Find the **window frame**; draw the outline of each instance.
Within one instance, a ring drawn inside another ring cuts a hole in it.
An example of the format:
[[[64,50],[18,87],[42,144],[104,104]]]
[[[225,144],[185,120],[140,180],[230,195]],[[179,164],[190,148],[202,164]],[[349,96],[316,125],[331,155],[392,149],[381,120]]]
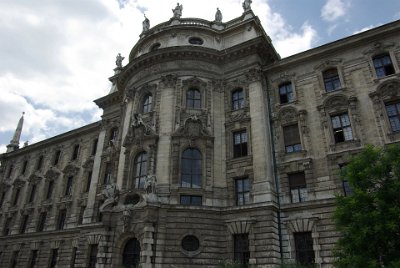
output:
[[[138,189],[144,189],[144,186],[148,172],[149,160],[148,155],[146,151],[141,151],[135,156],[133,164],[133,188]]]
[[[340,76],[339,71],[337,67],[332,67],[325,69],[322,73],[322,78],[325,92],[327,92],[327,93],[336,91],[342,89],[342,82]]]
[[[97,260],[98,248],[98,244],[91,244],[89,245],[88,260],[88,268],[96,268]]]
[[[67,209],[60,209],[58,213],[57,222],[56,230],[64,230],[66,226],[67,214]]]
[[[300,172],[296,172],[287,174],[288,178],[289,192],[292,204],[298,203],[302,203],[308,200],[308,194],[306,178],[305,173],[304,171],[298,171]],[[296,181],[301,179],[303,181],[299,182],[298,181]]]
[[[333,138],[334,143],[337,144],[339,143],[353,141],[354,139],[354,132],[350,115],[346,110],[345,112],[332,114],[329,116],[331,127]],[[350,139],[346,138],[345,129],[350,129],[350,133],[351,137]],[[339,118],[339,120],[340,126],[336,127],[335,128],[335,124],[333,120],[335,118]],[[343,125],[343,119],[342,121],[343,116],[347,116],[348,125]]]
[[[80,146],[79,144],[75,144],[73,148],[73,151],[71,157],[71,161],[77,160],[79,156]]]
[[[203,157],[201,152],[198,148],[194,148],[190,147],[183,150],[181,155],[180,162],[180,186],[184,188],[198,189],[202,188],[203,182]],[[185,165],[189,164],[189,166]]]
[[[241,178],[236,178],[235,181],[235,197],[236,205],[239,206],[246,205],[250,203],[250,195],[251,191],[250,180],[248,177],[245,177]],[[240,188],[238,186],[239,183],[240,185],[242,190],[240,192]],[[245,183],[247,180],[247,189]]]
[[[285,149],[285,153],[292,153],[301,152],[303,149],[299,125],[296,121],[296,123],[283,126],[282,125],[283,141]],[[297,133],[297,137],[294,137],[293,133]],[[295,132],[292,128],[296,127],[297,132],[296,130]]]
[[[42,211],[41,213],[40,211],[39,217],[36,228],[36,232],[40,232],[44,231],[44,229],[47,217],[47,213],[46,211]]]
[[[373,67],[375,72],[375,74],[378,79],[383,78],[396,73],[395,65],[389,52],[383,52],[375,55],[371,57]],[[386,64],[385,65],[384,60],[387,56],[388,60],[389,58],[390,64]],[[377,66],[377,63],[378,59],[381,66]],[[382,70],[381,74],[377,69]]]
[[[191,109],[201,109],[202,107],[202,95],[201,90],[196,87],[191,87],[186,90],[186,108]],[[191,96],[191,92],[193,92],[193,96]]]
[[[64,196],[72,196],[73,184],[74,176],[68,176],[67,179],[66,185],[65,187]]]
[[[203,200],[203,199],[201,195],[189,195],[184,194],[180,195],[180,203],[181,205],[190,206],[202,206]],[[188,202],[183,201],[186,199],[188,199]],[[195,201],[196,199],[200,202]]]
[[[26,232],[29,220],[29,214],[26,214],[22,216],[20,223],[19,230],[19,234],[24,234]]]
[[[295,250],[296,262],[302,265],[310,265],[315,264],[315,252],[313,248],[314,246],[314,242],[312,236],[312,232],[307,231],[305,232],[297,232],[293,233],[294,245]],[[312,242],[309,244],[307,244],[305,248],[300,248],[301,244],[302,241],[298,241],[301,240],[299,239],[306,240],[307,243]],[[307,259],[305,262],[302,260]],[[305,256],[303,255],[301,254],[305,254]],[[311,262],[308,261],[311,260]]]
[[[151,93],[147,93],[143,98],[142,105],[142,112],[145,113],[149,113],[153,111],[153,97]]]
[[[250,247],[249,234],[247,233],[243,233],[239,234],[233,234],[233,260],[239,262],[241,266],[241,267],[245,267],[249,264],[250,258]]]
[[[237,158],[244,157],[249,155],[248,148],[248,138],[247,129],[243,129],[241,130],[234,131],[232,132],[233,142],[233,158]],[[239,138],[239,143],[236,143],[237,139],[236,140],[237,135]],[[243,134],[245,134],[245,139],[243,139]]]
[[[280,104],[286,104],[294,102],[295,99],[293,85],[291,81],[287,81],[287,82],[280,83],[278,87],[278,91]],[[288,87],[289,86],[291,87]],[[282,92],[283,91],[285,92]]]
[[[397,99],[397,100],[392,101],[384,102],[385,110],[388,122],[389,127],[391,132],[394,133],[399,133],[400,131],[400,100]],[[396,112],[397,113],[393,115],[389,115],[389,112],[388,107],[390,106],[394,106]],[[394,124],[392,124],[392,118],[396,118],[398,122],[397,123],[398,125],[396,129],[394,128]]]
[[[231,92],[231,109],[234,111],[239,110],[245,108],[245,92],[243,88],[237,88]]]

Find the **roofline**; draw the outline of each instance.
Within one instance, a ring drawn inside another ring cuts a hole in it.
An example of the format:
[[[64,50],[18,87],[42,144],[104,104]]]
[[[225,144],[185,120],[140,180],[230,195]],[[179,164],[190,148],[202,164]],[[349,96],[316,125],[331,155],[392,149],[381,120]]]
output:
[[[92,131],[97,128],[100,128],[101,124],[101,120],[96,122],[85,125],[76,129],[71,130],[67,132],[62,133],[53,137],[31,144],[25,147],[19,148],[18,150],[7,153],[0,154],[0,159],[3,158],[12,156],[17,155],[20,153],[25,153],[28,151],[35,150],[42,146],[46,145],[50,145],[54,143],[58,143],[60,140],[65,139],[71,139],[76,138],[75,136],[79,134],[86,133]]]
[[[395,32],[400,31],[400,19],[392,22],[382,25],[366,31],[345,37],[332,42],[328,43],[322,45],[290,56],[282,59],[274,64],[266,67],[266,70],[275,68],[293,63],[299,61],[312,59],[316,57],[320,58],[321,54],[327,55],[332,54],[340,50],[346,49],[351,46],[352,47],[360,45],[365,45],[365,40],[377,41],[377,37],[386,34]]]

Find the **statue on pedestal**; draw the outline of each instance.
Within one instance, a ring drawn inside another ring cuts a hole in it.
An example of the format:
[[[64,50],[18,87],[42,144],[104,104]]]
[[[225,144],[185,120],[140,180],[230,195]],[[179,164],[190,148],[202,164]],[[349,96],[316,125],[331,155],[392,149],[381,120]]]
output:
[[[245,0],[242,5],[243,8],[245,12],[251,10],[251,6],[252,0]]]
[[[124,56],[123,58],[119,52],[118,55],[116,57],[116,62],[115,62],[118,68],[122,68],[122,62],[124,58]]]
[[[220,23],[222,22],[222,14],[220,10],[219,9],[218,7],[215,15],[215,22]]]
[[[141,31],[145,32],[149,30],[150,28],[150,22],[149,20],[145,15],[144,13],[145,20],[142,22],[143,30]]]
[[[173,9],[172,8],[173,14],[173,18],[178,19],[182,16],[182,12],[183,6],[178,3],[177,2],[177,6]]]

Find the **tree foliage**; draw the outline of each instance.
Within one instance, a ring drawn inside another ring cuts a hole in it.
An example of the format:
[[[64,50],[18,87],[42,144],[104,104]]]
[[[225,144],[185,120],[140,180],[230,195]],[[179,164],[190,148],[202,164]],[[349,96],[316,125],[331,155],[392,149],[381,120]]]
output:
[[[336,201],[337,206],[334,217],[338,230],[343,234],[338,242],[335,253],[337,258],[336,267],[400,267],[400,145],[391,145],[383,149],[368,146],[358,155],[352,158],[350,162],[343,170],[341,175],[342,179],[348,181],[353,191],[352,196],[337,196]]]

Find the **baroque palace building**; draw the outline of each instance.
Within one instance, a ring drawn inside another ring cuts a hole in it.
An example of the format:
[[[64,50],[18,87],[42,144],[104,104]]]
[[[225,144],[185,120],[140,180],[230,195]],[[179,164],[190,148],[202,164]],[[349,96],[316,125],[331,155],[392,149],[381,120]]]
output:
[[[122,67],[122,56],[118,55],[110,93],[94,101],[104,112],[100,121],[19,149],[23,118],[19,122],[15,135],[4,154],[0,155],[0,267],[192,267],[215,267],[220,263],[235,260],[248,267],[279,267],[281,261],[332,267],[334,245],[340,235],[335,229],[332,217],[335,195],[351,195],[351,188],[338,175],[341,167],[367,144],[383,146],[400,140],[400,20],[289,57],[281,59],[251,8],[249,1],[245,1],[243,15],[228,22],[222,22],[221,14],[217,12],[215,21],[181,17],[181,6],[177,6],[170,20],[150,28],[148,18],[143,23],[143,32],[129,55],[129,63]]]

